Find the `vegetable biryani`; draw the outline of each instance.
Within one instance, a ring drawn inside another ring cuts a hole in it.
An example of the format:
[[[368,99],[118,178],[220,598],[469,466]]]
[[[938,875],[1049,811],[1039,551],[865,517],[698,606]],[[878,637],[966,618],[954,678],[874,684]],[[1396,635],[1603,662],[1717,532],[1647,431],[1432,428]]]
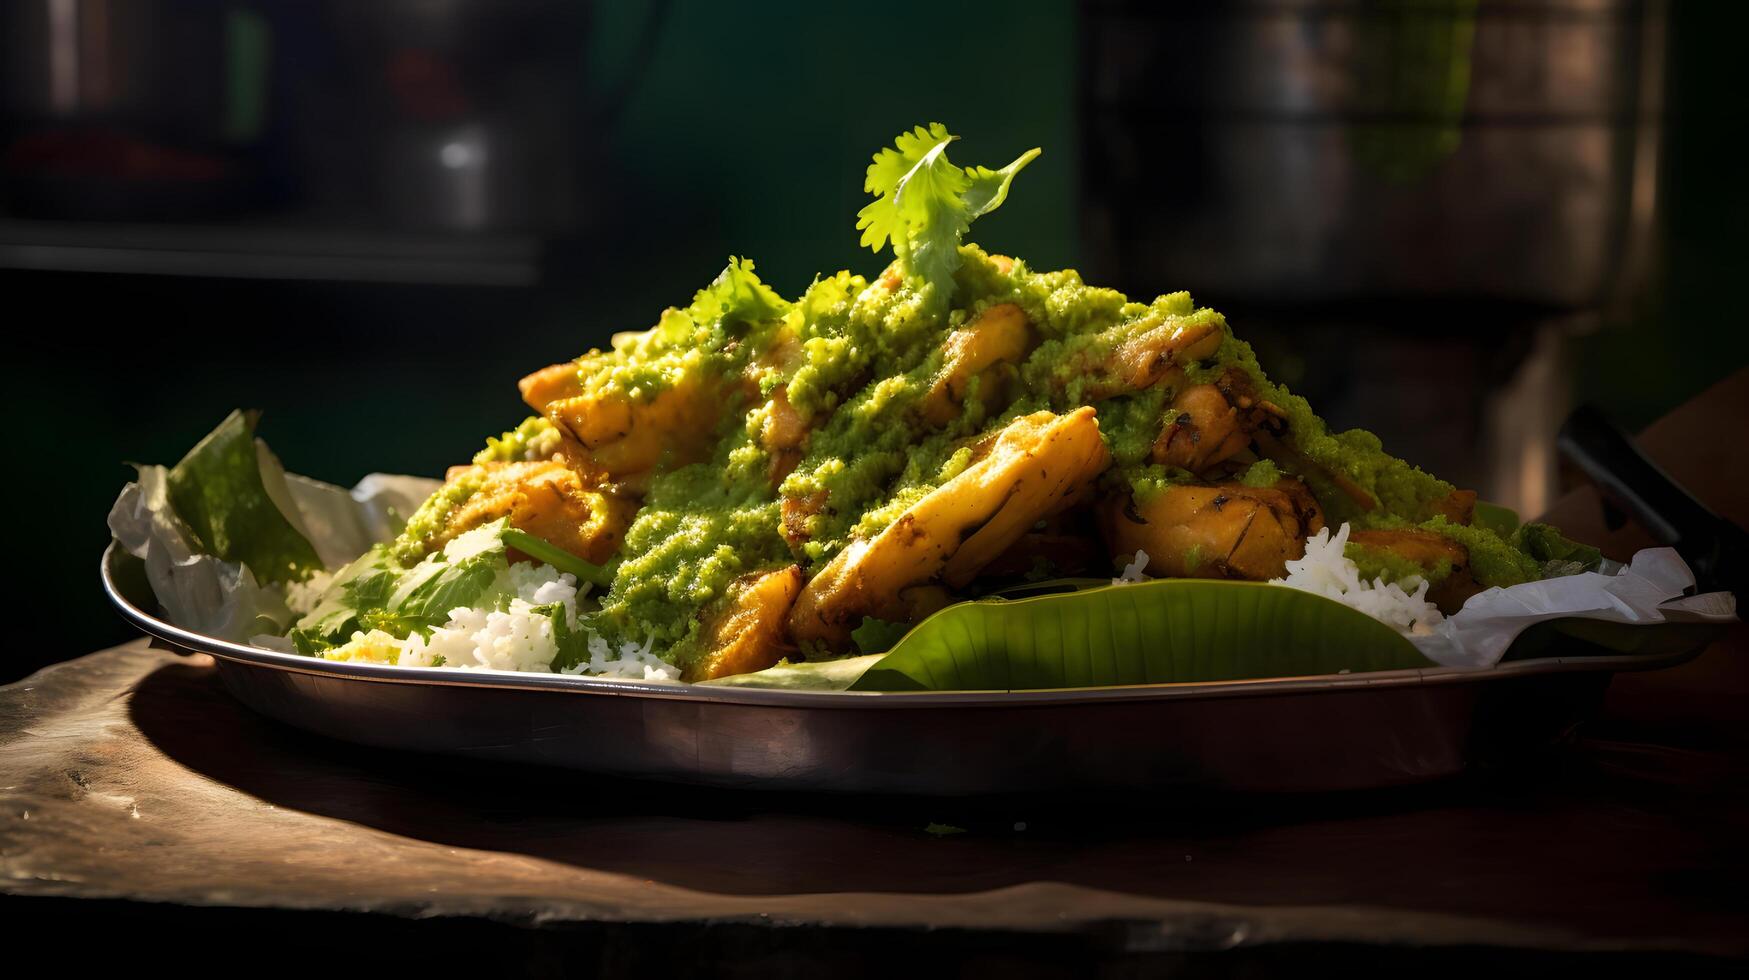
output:
[[[753,262],[735,258],[685,306],[663,310],[654,326],[522,378],[519,391],[533,415],[487,444],[409,515],[398,534],[330,575],[312,550],[287,547],[251,567],[300,613],[281,638],[306,655],[426,666],[465,666],[703,680],[881,650],[933,612],[1013,583],[1079,576],[1281,579],[1343,599],[1407,632],[1479,591],[1594,568],[1600,556],[1540,524],[1508,529],[1478,517],[1476,498],[1390,454],[1366,431],[1331,432],[1303,399],[1270,380],[1222,316],[1180,291],[1143,301],[961,241],[973,220],[1000,206],[1036,149],[998,170],[949,162],[950,134],[935,124],[903,134],[868,167],[861,243],[897,258],[873,279],[843,271],[818,278],[792,300],[758,278]],[[210,456],[232,442],[249,449],[253,422],[238,414],[202,445]],[[165,491],[173,505],[200,485],[171,473]],[[224,528],[190,519],[197,537],[210,545]]]

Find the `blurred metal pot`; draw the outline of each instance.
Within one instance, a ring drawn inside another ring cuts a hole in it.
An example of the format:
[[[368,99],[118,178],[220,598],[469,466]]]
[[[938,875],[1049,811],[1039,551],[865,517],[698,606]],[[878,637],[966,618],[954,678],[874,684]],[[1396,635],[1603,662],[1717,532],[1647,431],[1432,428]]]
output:
[[[334,94],[334,101],[355,103],[335,111],[352,115],[363,145],[356,148],[369,170],[374,203],[394,226],[412,229],[462,231],[509,230],[556,232],[570,228],[575,218],[582,120],[583,56],[592,6],[578,0],[373,0],[369,3],[330,0],[329,11],[354,87]]]
[[[1663,5],[1632,0],[1377,0],[1253,0],[1219,5],[1088,2],[1084,8],[1085,190],[1090,264],[1128,284],[1163,284],[1265,304],[1455,296],[1564,310],[1594,309],[1634,278],[1651,226],[1662,81]]]

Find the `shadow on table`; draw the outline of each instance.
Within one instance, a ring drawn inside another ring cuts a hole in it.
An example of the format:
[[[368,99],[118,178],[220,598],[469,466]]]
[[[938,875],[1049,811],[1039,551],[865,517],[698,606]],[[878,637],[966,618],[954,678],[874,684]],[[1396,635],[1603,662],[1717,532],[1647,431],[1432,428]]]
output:
[[[1685,916],[1742,917],[1749,905],[1730,881],[1749,867],[1741,764],[1728,757],[1653,746],[1591,741],[1542,754],[1520,767],[1405,789],[1284,797],[1189,794],[932,799],[757,793],[650,784],[558,770],[387,751],[328,741],[256,715],[226,694],[214,667],[193,661],[166,666],[142,680],[131,702],[132,721],[162,752],[189,769],[278,806],[448,846],[504,851],[711,892],[748,895],[847,892],[964,893],[1040,881],[1059,881],[1136,894],[1230,903],[1367,905],[1474,914],[1480,909],[1573,920],[1593,930],[1615,918],[1646,931],[1643,893],[1653,888]]]

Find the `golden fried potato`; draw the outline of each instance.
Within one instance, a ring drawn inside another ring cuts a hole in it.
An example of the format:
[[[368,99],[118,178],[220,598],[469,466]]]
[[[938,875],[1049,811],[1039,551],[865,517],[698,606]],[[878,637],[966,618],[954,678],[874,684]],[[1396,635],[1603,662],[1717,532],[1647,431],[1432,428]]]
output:
[[[685,668],[684,679],[693,682],[762,670],[777,663],[786,652],[785,620],[802,586],[804,576],[800,566],[792,565],[783,569],[744,576],[734,583],[725,603],[704,628],[701,637],[702,655]]]
[[[1191,323],[1169,320],[1115,345],[1099,362],[1085,366],[1088,372],[1095,380],[1088,390],[1088,398],[1101,399],[1146,389],[1169,379],[1182,366],[1211,356],[1217,351],[1225,333],[1219,325],[1205,322]]]
[[[1032,332],[1024,312],[1017,304],[1005,303],[989,307],[970,322],[951,333],[947,340],[945,366],[922,402],[921,412],[927,423],[938,427],[946,425],[959,415],[972,380],[978,378],[986,398],[991,399],[992,388],[1003,383],[1032,348]]]
[[[1278,406],[1257,397],[1248,378],[1236,371],[1225,371],[1215,382],[1188,386],[1176,393],[1172,405],[1173,413],[1151,450],[1150,461],[1180,468],[1202,474],[1244,452],[1260,434],[1266,442],[1271,436],[1283,436],[1288,432],[1285,414]]]
[[[1324,526],[1321,509],[1304,484],[1286,477],[1272,487],[1254,488],[1238,483],[1174,485],[1138,505],[1126,494],[1110,497],[1099,506],[1101,531],[1111,555],[1127,559],[1140,549],[1148,555],[1147,573],[1157,577],[1233,578],[1263,580],[1285,575],[1285,562],[1304,556],[1304,539]]]
[[[799,413],[787,399],[787,385],[779,385],[772,392],[762,413],[759,431],[760,446],[771,455],[771,481],[774,488],[798,465],[804,455],[811,430],[810,420]]]
[[[567,361],[540,369],[520,379],[518,383],[519,391],[526,404],[538,412],[544,412],[546,406],[553,402],[578,396],[582,393],[580,366],[577,361]]]
[[[1453,523],[1467,526],[1473,522],[1474,511],[1478,496],[1474,490],[1455,490],[1450,494],[1431,505],[1432,516],[1442,516]]]
[[[1251,442],[1249,430],[1239,412],[1213,383],[1189,386],[1178,394],[1171,405],[1176,414],[1163,428],[1149,455],[1152,462],[1201,473],[1245,450]]]
[[[492,462],[451,469],[449,482],[481,480],[480,488],[449,513],[441,528],[423,542],[427,550],[435,549],[463,532],[508,516],[511,525],[596,565],[606,563],[616,552],[637,508],[635,503],[596,491],[585,485],[576,472],[555,459],[529,462]]]
[[[1431,531],[1406,529],[1350,531],[1349,544],[1373,551],[1389,553],[1430,570],[1443,563],[1450,563],[1451,573],[1428,591],[1427,599],[1449,615],[1462,608],[1465,600],[1483,590],[1471,571],[1468,550],[1464,545]]]
[[[812,537],[808,524],[811,519],[822,511],[826,504],[829,495],[823,489],[802,497],[786,496],[782,499],[780,533],[793,552],[799,556],[802,548]]]
[[[594,468],[611,478],[643,472],[666,460],[673,466],[696,461],[704,456],[722,408],[716,389],[693,376],[683,377],[651,394],[636,396],[624,391],[586,392],[580,383],[575,361],[537,371],[518,382],[525,402],[555,423],[582,446]]]
[[[1091,406],[1062,415],[1040,412],[1014,420],[1000,434],[987,455],[913,505],[875,538],[853,541],[805,586],[788,619],[792,637],[805,648],[848,646],[850,632],[866,616],[908,622],[946,599],[945,590],[961,588],[1038,522],[1078,499],[1110,461]]]
[[[1302,453],[1288,441],[1267,429],[1260,428],[1252,432],[1252,437],[1262,455],[1280,464],[1289,471],[1321,477],[1342,494],[1360,511],[1372,511],[1378,507],[1378,501],[1372,493],[1337,468],[1320,464]]]

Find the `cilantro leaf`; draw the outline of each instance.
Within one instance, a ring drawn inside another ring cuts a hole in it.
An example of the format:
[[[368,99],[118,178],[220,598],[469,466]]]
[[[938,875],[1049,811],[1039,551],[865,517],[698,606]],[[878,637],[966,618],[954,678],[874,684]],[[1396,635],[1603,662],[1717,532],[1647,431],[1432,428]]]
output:
[[[709,285],[699,290],[687,312],[695,323],[703,325],[720,321],[732,326],[745,327],[781,317],[789,310],[792,304],[767,285],[754,273],[755,265],[752,260],[732,256],[728,264]]]
[[[898,209],[897,192],[909,175],[932,150],[953,139],[943,124],[933,123],[927,128],[920,126],[913,131],[900,134],[893,148],[886,148],[876,153],[867,171],[864,188],[866,192],[876,196],[876,200],[859,211],[857,228],[863,231],[860,244],[877,252],[892,238],[896,248],[905,237],[904,219]]]
[[[865,190],[877,198],[858,212],[857,228],[862,231],[861,244],[878,252],[890,239],[902,273],[934,287],[938,303],[947,301],[953,289],[952,275],[961,262],[957,248],[973,220],[998,208],[1005,200],[1014,176],[1042,152],[1035,147],[999,171],[981,167],[959,168],[947,159],[946,148],[956,138],[939,122],[900,134],[893,147],[877,152],[866,173]]]
[[[958,244],[972,221],[963,201],[970,182],[965,173],[948,162],[945,153],[947,141],[936,145],[906,177],[894,191],[894,206],[906,222],[907,238],[895,240],[896,251],[912,273],[940,289],[951,290],[951,276],[960,263]]]
[[[589,641],[593,634],[584,628],[572,625],[563,603],[552,603],[535,607],[534,611],[548,616],[552,622],[553,633],[557,651],[549,669],[555,672],[572,669],[591,660]]]
[[[1005,167],[995,171],[979,166],[967,168],[970,185],[964,196],[969,218],[973,220],[1000,207],[1005,200],[1014,177],[1022,169],[1043,152],[1040,148],[1033,148]]]

